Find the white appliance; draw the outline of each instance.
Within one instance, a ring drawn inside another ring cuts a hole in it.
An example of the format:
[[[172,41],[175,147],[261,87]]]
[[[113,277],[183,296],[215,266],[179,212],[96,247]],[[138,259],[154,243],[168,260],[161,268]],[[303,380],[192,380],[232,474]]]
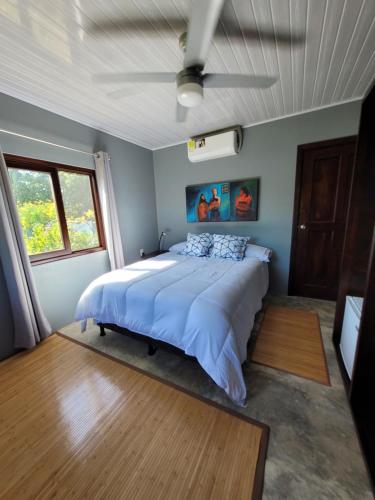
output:
[[[188,157],[191,162],[199,162],[234,155],[238,154],[242,145],[242,131],[240,127],[237,127],[231,130],[221,131],[215,133],[211,133],[204,136],[195,137],[190,139],[187,144],[188,153]]]
[[[352,374],[357,344],[359,328],[363,303],[363,298],[351,296],[347,296],[346,299],[345,310],[341,335],[340,346],[342,357],[344,363],[349,377],[352,378]]]

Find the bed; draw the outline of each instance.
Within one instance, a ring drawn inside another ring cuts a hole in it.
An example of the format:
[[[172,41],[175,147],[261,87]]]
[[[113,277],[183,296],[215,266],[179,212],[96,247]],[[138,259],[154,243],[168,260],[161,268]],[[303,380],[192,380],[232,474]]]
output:
[[[246,401],[246,389],[241,366],[247,357],[247,346],[256,313],[262,306],[262,300],[268,288],[268,264],[252,257],[246,257],[241,261],[209,257],[193,257],[180,255],[174,252],[169,252],[153,258],[137,262],[121,269],[104,274],[89,285],[82,295],[77,306],[76,319],[82,321],[82,329],[85,329],[87,320],[91,318],[98,324],[112,324],[137,334],[169,344],[196,358],[205,371],[227,394],[237,405],[244,405]]]

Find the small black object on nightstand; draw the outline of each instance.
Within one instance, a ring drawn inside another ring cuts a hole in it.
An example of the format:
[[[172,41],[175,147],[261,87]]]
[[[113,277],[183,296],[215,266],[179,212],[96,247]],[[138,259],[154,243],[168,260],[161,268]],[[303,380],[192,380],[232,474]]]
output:
[[[157,250],[143,255],[142,258],[142,259],[146,259],[158,256],[159,255],[169,252],[166,250]]]

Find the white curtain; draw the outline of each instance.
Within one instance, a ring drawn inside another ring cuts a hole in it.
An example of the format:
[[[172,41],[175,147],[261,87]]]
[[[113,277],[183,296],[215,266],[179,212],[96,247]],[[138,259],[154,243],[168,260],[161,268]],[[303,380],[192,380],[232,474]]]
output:
[[[118,217],[110,168],[110,161],[108,153],[104,152],[98,152],[95,158],[96,168],[96,175],[101,206],[106,240],[110,263],[112,270],[122,268],[125,264]]]
[[[51,333],[51,328],[43,312],[39,301],[27,252],[25,245],[14,199],[11,190],[10,182],[6,165],[3,154],[0,148],[0,253],[2,265],[11,305],[14,328],[14,348],[31,348]]]

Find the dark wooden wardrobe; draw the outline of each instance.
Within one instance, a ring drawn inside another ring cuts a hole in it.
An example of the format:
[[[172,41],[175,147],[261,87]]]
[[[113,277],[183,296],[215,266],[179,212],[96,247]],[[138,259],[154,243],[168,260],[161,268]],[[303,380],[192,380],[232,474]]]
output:
[[[363,102],[351,190],[340,276],[333,339],[346,386],[349,399],[362,447],[374,487],[375,481],[375,294],[375,88],[374,86]],[[346,298],[347,295],[360,296],[364,298],[352,379],[347,376],[343,365],[339,346]]]

